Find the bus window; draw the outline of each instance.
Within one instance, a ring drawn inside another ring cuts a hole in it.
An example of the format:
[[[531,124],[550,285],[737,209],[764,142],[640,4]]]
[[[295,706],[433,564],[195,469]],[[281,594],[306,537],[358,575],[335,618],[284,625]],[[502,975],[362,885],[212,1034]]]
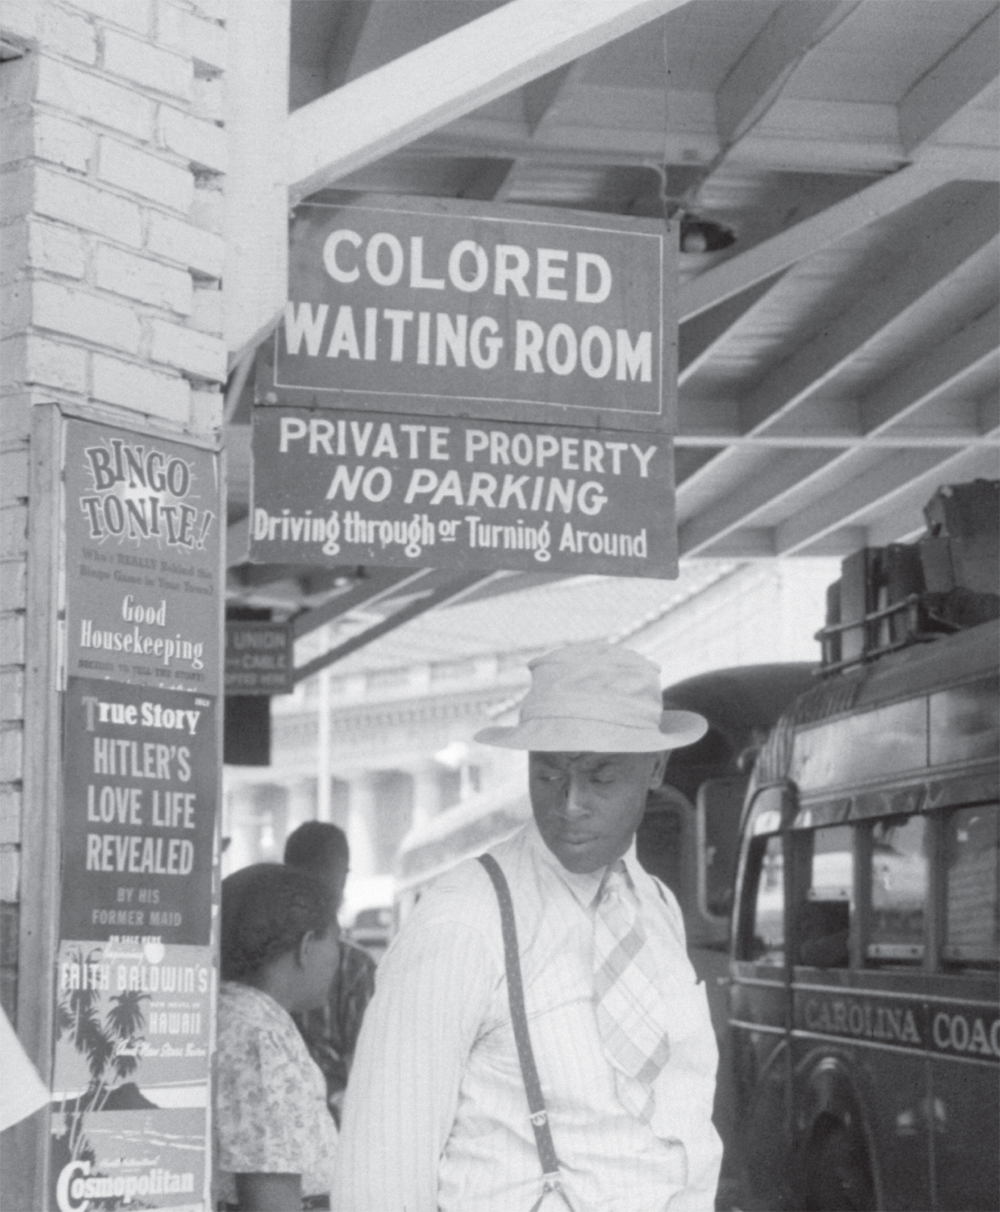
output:
[[[911,962],[921,960],[924,954],[924,934],[925,908],[929,893],[928,862],[926,848],[926,818],[920,814],[875,821],[872,827],[871,914],[867,956],[874,960]]]
[[[959,809],[951,814],[946,827],[946,921],[943,953],[944,959],[972,966],[995,965],[1000,954],[1000,896],[998,890],[1000,859],[998,832],[1000,809],[996,804]]]
[[[780,836],[772,835],[755,839],[749,857],[752,880],[752,938],[748,958],[758,963],[779,966],[784,964],[784,871],[782,840]]]
[[[848,939],[853,905],[853,827],[842,825],[814,830],[804,839],[809,851],[809,870],[805,898],[797,912],[798,964],[828,968],[847,967],[849,963]]]
[[[740,815],[748,779],[744,777],[707,779],[697,790],[697,832],[699,867],[699,904],[703,913],[710,917],[727,918],[731,910],[733,881],[738,851]]]
[[[683,844],[683,831],[681,813],[676,806],[661,803],[662,795],[652,796],[637,831],[636,837],[637,855],[643,868],[666,884],[682,904],[688,904],[687,891],[684,885]]]

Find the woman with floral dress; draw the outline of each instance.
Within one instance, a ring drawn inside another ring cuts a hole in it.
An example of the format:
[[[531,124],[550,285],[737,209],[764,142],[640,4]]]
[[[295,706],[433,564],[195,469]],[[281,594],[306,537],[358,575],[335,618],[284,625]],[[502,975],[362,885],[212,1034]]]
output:
[[[241,1212],[299,1212],[303,1208],[328,1208],[337,1131],[327,1108],[325,1083],[290,1015],[323,1005],[338,959],[338,926],[329,890],[304,872],[274,864],[257,864],[234,873],[222,883],[221,969],[218,1019],[214,1122],[216,1207]]]

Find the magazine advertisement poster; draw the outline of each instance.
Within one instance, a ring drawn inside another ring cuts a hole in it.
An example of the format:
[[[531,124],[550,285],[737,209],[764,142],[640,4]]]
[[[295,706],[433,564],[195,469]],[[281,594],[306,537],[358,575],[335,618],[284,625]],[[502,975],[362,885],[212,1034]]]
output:
[[[65,488],[67,673],[217,695],[221,669],[219,622],[220,583],[220,457],[213,452],[160,438],[73,419],[66,421]]]
[[[79,677],[69,677],[64,704],[63,875],[60,936],[63,940],[132,938],[171,943],[207,945],[210,940],[213,852],[218,777],[216,703],[213,697]]]
[[[211,953],[209,947],[166,945],[160,943],[81,941],[61,944],[57,964],[56,1032],[51,1117],[53,1203],[61,1212],[121,1208],[203,1209],[206,1205],[211,1003],[214,989]]]

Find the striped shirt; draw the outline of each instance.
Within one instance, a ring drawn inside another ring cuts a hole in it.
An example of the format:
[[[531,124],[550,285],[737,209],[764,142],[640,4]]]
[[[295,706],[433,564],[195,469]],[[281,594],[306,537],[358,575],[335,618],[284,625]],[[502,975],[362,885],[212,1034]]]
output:
[[[528,1212],[541,1192],[541,1174],[511,1026],[498,906],[492,885],[480,864],[469,860],[442,877],[428,890],[381,962],[349,1079],[332,1206],[345,1212]],[[627,1112],[617,1097],[614,1071],[604,1055],[595,1016],[592,967],[595,902],[603,871],[578,876],[563,869],[532,824],[492,851],[512,887],[530,1032],[565,1187],[577,1212],[712,1212],[722,1147],[711,1121],[717,1051],[705,996],[687,957],[679,907],[637,863],[634,844],[624,859],[639,898],[641,918],[656,959],[660,991],[669,1005],[670,1058],[655,1084],[656,1109],[649,1125]],[[565,1207],[555,1196],[547,1196],[542,1212]]]

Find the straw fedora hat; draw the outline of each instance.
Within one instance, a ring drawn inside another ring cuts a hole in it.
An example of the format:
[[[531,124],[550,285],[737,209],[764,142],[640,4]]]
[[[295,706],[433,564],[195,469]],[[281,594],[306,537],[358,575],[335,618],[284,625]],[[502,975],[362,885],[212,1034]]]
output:
[[[692,744],[702,737],[709,727],[703,716],[692,712],[662,709],[659,666],[634,651],[604,642],[570,644],[529,662],[533,682],[521,704],[519,722],[512,726],[490,726],[475,734],[474,740],[496,747],[546,752],[657,752]]]

